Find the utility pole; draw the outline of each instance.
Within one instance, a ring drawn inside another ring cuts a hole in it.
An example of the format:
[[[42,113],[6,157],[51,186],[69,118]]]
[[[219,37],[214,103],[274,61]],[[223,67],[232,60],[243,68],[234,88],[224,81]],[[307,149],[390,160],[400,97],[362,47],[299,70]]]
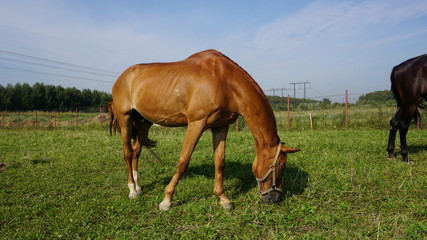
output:
[[[312,83],[307,81],[305,82],[293,82],[288,85],[293,85],[294,97],[295,99],[296,97],[296,85],[304,85],[304,99],[306,99],[306,85]]]

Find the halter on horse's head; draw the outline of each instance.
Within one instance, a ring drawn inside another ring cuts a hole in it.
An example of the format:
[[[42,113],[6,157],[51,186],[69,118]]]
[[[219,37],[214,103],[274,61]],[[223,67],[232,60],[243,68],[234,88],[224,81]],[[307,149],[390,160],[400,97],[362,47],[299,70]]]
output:
[[[270,203],[270,201],[274,203],[279,202],[282,191],[283,193],[282,184],[282,180],[283,172],[285,168],[286,164],[286,153],[293,153],[301,150],[288,148],[283,145],[286,143],[280,143],[277,148],[275,155],[272,162],[269,166],[267,172],[261,177],[256,179],[258,183],[258,190],[261,196],[261,199],[266,203]]]

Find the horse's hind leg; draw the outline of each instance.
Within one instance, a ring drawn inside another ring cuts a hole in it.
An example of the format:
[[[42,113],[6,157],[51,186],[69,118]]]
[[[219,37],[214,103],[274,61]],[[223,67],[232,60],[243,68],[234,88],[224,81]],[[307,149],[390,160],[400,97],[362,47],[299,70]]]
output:
[[[138,159],[140,155],[142,146],[143,146],[146,141],[147,141],[148,137],[149,128],[153,125],[149,122],[147,121],[145,122],[137,125],[134,129],[136,132],[135,140],[134,141],[132,147],[133,152],[131,166],[132,164],[132,174],[137,194],[141,194],[141,188],[138,183]]]
[[[134,154],[133,153],[133,149],[131,140],[132,134],[133,125],[133,121],[129,113],[125,113],[121,115],[120,115],[118,119],[120,125],[123,144],[123,154],[125,162],[127,167],[128,173],[128,182],[129,194],[129,198],[136,198],[138,194],[136,190],[135,182],[133,177],[132,160]]]
[[[410,106],[405,108],[403,111],[402,115],[401,120],[399,123],[399,131],[401,146],[401,154],[404,162],[408,163],[412,163],[412,161],[410,157],[409,158],[409,153],[407,145],[407,141],[406,136],[409,129],[410,123],[413,117],[417,107],[417,105],[412,105]]]
[[[224,127],[216,129],[211,129],[213,137],[214,158],[215,172],[214,193],[220,198],[220,202],[221,206],[225,209],[231,209],[234,207],[232,202],[228,199],[224,193],[223,182],[223,173],[225,161],[225,148],[226,140],[228,129],[228,125]]]
[[[182,148],[180,158],[177,165],[176,170],[169,184],[165,189],[165,197],[163,201],[159,205],[160,210],[164,211],[169,210],[172,205],[172,197],[174,193],[176,185],[177,185],[182,175],[186,170],[188,168],[188,164],[195,147],[206,126],[205,119],[189,123],[187,129],[184,139]]]
[[[394,116],[390,121],[390,130],[388,144],[387,148],[388,156],[389,161],[390,159],[395,159],[394,152],[395,144],[396,134],[401,117],[402,111],[400,107]]]

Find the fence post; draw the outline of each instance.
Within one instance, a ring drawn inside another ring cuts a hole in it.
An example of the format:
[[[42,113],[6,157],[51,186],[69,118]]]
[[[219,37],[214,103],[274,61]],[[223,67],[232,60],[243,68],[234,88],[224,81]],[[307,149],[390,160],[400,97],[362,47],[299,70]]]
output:
[[[37,126],[38,120],[38,113],[36,109],[35,114],[35,120],[34,125]]]
[[[2,112],[2,124],[1,125],[3,129],[5,125],[5,114],[6,113]]]
[[[76,107],[75,111],[75,115],[76,129],[77,131],[79,129],[78,124],[78,111]]]
[[[313,123],[312,118],[312,114],[310,111],[309,116],[310,128],[313,129]]]
[[[417,126],[417,130],[419,130],[421,125],[421,116],[420,112],[421,114],[421,110],[418,106],[417,109],[417,114],[416,112],[417,116],[417,120],[416,124]]]
[[[288,95],[287,100],[287,112],[288,124],[288,128],[289,130],[291,126],[290,117],[290,95]]]
[[[100,106],[100,126],[102,130],[102,106]]]
[[[348,126],[348,90],[346,90],[345,95],[345,125],[347,129]]]
[[[53,119],[54,117],[53,122],[53,126],[55,130],[56,128],[56,124],[57,126],[56,122],[57,118],[56,120],[57,116],[56,115],[56,110],[54,110],[54,114]]]

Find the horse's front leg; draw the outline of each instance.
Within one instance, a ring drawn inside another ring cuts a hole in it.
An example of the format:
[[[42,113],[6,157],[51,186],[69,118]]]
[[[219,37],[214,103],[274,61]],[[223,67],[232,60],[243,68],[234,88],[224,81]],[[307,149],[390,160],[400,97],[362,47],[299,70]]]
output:
[[[225,151],[226,139],[228,131],[228,125],[221,128],[211,129],[213,137],[214,159],[215,169],[215,173],[214,192],[220,199],[220,205],[225,209],[230,209],[234,208],[234,206],[230,199],[227,198],[224,192],[223,183],[223,173],[225,162]]]
[[[199,139],[201,135],[205,129],[206,125],[204,120],[200,120],[198,121],[189,123],[187,129],[184,139],[182,148],[180,158],[177,165],[176,170],[169,184],[165,189],[165,196],[163,201],[159,205],[160,210],[166,211],[169,210],[172,205],[172,197],[174,193],[176,187],[183,173],[187,170],[190,158]]]

